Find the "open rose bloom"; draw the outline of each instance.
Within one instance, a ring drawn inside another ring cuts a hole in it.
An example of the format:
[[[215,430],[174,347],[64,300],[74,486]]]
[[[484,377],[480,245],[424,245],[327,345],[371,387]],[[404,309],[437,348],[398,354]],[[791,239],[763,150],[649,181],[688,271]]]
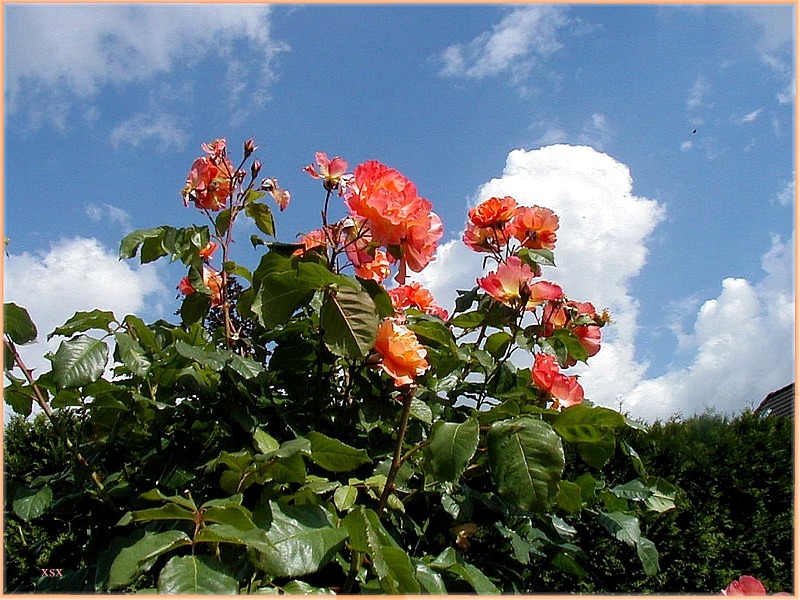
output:
[[[211,306],[216,307],[222,305],[222,275],[217,271],[205,265],[203,267],[203,282],[211,291]],[[196,293],[195,289],[191,284],[188,276],[182,279],[179,283],[178,288],[180,292],[187,296]]]
[[[359,235],[359,239],[369,240],[371,247],[385,247],[389,261],[400,263],[396,280],[401,284],[405,283],[408,269],[418,273],[433,260],[437,244],[444,232],[440,218],[433,212],[431,203],[418,195],[416,186],[398,171],[375,161],[368,161],[357,166],[343,193],[352,218],[360,230],[367,230]],[[358,266],[364,257],[353,262]]]
[[[562,373],[556,359],[551,355],[539,353],[535,355],[534,365],[532,371],[532,379],[535,384],[554,398],[553,408],[566,407],[581,403],[584,398],[584,391],[575,376],[568,376]]]
[[[185,207],[192,200],[198,208],[214,211],[222,210],[226,205],[233,186],[234,170],[232,165],[225,155],[225,139],[219,139],[201,146],[207,155],[196,159],[190,169],[182,194]]]
[[[423,374],[428,367],[426,350],[419,342],[414,332],[393,319],[384,319],[380,325],[374,347],[381,357],[380,368],[393,378],[396,386],[410,385],[414,382],[415,378]]]
[[[535,275],[531,267],[523,263],[517,256],[511,256],[506,261],[501,263],[495,271],[490,273],[485,277],[477,280],[480,287],[498,301],[506,305],[517,309],[523,307],[527,310],[532,310],[547,300],[555,300],[563,297],[563,292],[559,285],[544,281],[533,282]]]
[[[731,582],[726,588],[721,591],[721,595],[732,596],[764,596],[768,595],[764,586],[757,578],[749,575],[742,575],[739,579]],[[790,595],[785,592],[779,592],[772,595]]]

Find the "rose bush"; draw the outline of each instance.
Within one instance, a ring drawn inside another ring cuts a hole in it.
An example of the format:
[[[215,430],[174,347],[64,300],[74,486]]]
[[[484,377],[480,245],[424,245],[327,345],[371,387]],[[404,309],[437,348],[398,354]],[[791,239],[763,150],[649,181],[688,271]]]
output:
[[[569,519],[588,513],[614,538],[631,547],[648,575],[658,571],[658,550],[640,531],[637,514],[673,508],[674,487],[644,472],[632,447],[616,442],[620,431],[637,425],[611,409],[592,406],[569,367],[597,353],[608,314],[568,298],[559,285],[540,279],[544,268],[553,268],[558,217],[545,207],[520,207],[513,198],[490,198],[469,212],[463,241],[495,264],[470,290],[460,290],[452,312],[438,305],[428,290],[406,279],[432,262],[443,229],[441,220],[407,176],[376,161],[365,161],[348,174],[345,160],[319,152],[303,172],[322,182],[321,224],[294,243],[278,242],[268,193],[283,211],[292,199],[273,177],[261,178],[253,140],[245,142],[242,162],[233,166],[224,140],[214,140],[192,164],[182,195],[208,222],[183,228],[165,226],[131,232],[120,243],[120,257],[146,263],[165,258],[185,264],[179,324],[95,311],[81,312],[50,334],[64,337],[48,372],[35,376],[18,355],[17,346],[36,339],[36,329],[22,306],[5,305],[6,400],[18,413],[29,414],[34,401],[48,414],[70,410],[83,425],[77,438],[64,434],[74,461],[65,477],[38,480],[16,490],[20,517],[30,519],[79,501],[99,515],[92,544],[76,577],[79,590],[177,593],[369,593],[528,592],[527,575],[546,562],[578,577],[585,576],[585,559]],[[250,237],[259,265],[252,271],[231,259],[235,227],[242,218],[252,220],[260,233]],[[598,472],[619,451],[629,456],[640,477],[611,488]],[[568,455],[583,465],[570,480],[563,478]]]

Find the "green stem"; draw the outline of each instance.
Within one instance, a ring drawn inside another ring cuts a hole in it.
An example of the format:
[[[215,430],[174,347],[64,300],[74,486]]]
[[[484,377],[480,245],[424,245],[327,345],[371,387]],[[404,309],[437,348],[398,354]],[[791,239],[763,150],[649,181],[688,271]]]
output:
[[[403,404],[401,416],[393,458],[384,488],[378,504],[377,511],[379,518],[384,510],[390,494],[394,487],[394,481],[398,471],[404,460],[402,452],[403,443],[409,419],[414,392],[410,391],[404,395],[402,400]]]
[[[50,421],[55,431],[63,440],[68,449],[74,456],[77,462],[82,466],[87,468],[91,468],[87,460],[74,445],[60,425],[54,412],[50,407],[41,390],[35,382],[31,370],[26,366],[17,350],[15,345],[8,339],[4,337],[4,343],[6,347],[14,356],[14,363],[20,368],[34,393],[34,398]],[[98,474],[95,470],[92,470],[91,478],[101,498],[109,504],[115,511],[120,512],[120,510],[106,492]]]

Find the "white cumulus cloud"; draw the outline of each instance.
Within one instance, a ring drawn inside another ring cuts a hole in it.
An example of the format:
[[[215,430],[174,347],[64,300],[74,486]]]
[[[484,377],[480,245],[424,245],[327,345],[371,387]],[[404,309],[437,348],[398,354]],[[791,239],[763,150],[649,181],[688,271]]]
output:
[[[659,377],[643,380],[625,394],[624,410],[648,420],[665,419],[677,413],[686,417],[709,408],[724,413],[735,413],[745,408],[755,408],[768,393],[794,381],[794,238],[787,242],[776,239],[761,261],[766,276],[757,284],[741,278],[726,278],[722,283],[720,295],[702,302],[691,331],[684,334],[683,345],[690,344],[695,354],[689,366],[671,371]]]
[[[622,409],[638,419],[666,419],[678,412],[688,417],[710,405],[721,411],[737,411],[759,401],[765,394],[792,381],[794,316],[794,238],[786,242],[776,238],[762,262],[766,277],[755,283],[734,277],[723,280],[718,298],[694,298],[695,321],[689,332],[671,326],[680,343],[679,353],[689,355],[688,368],[676,368],[659,377],[647,378],[648,365],[636,359],[636,340],[639,303],[630,290],[632,282],[645,266],[650,236],[666,214],[666,207],[658,201],[636,196],[628,167],[594,148],[561,144],[533,150],[515,150],[509,153],[503,173],[480,187],[474,199],[474,205],[492,196],[512,196],[525,205],[537,204],[551,208],[560,216],[555,269],[545,269],[543,278],[558,282],[572,300],[591,301],[597,309],[610,308],[614,322],[603,330],[603,346],[599,353],[577,369],[588,398],[597,404]],[[470,290],[483,271],[482,258],[455,239],[440,245],[435,261],[415,278],[431,290],[438,302],[450,310],[458,289]]]
[[[159,279],[157,268],[151,264],[132,269],[131,263],[118,260],[116,253],[105,248],[96,239],[77,238],[60,241],[51,245],[48,251],[35,254],[25,253],[7,256],[4,267],[4,302],[13,302],[27,309],[38,330],[37,343],[21,347],[21,353],[28,366],[37,368],[37,372],[50,371],[50,363],[42,357],[48,350],[55,351],[58,345],[58,337],[46,342],[47,335],[78,311],[111,310],[119,320],[128,314],[136,314],[150,321],[163,316],[163,303],[170,293]]]

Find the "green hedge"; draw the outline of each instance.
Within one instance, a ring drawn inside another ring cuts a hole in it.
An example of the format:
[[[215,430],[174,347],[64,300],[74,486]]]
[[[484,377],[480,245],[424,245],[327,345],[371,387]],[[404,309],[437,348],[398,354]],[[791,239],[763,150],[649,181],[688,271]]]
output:
[[[793,421],[785,418],[760,418],[748,412],[731,419],[708,413],[688,419],[655,424],[646,431],[628,431],[623,437],[637,451],[650,475],[660,475],[680,488],[676,510],[642,518],[642,533],[654,542],[659,551],[661,572],[650,578],[645,578],[632,553],[600,536],[600,527],[589,518],[581,519],[579,546],[589,549],[585,564],[590,575],[582,581],[572,580],[553,569],[533,574],[532,586],[540,590],[643,594],[684,593],[695,594],[716,593],[744,573],[760,578],[769,592],[792,591],[794,562],[793,547],[793,446],[794,440]],[[630,461],[618,453],[617,459],[603,470],[603,474],[612,484],[630,480]]]
[[[568,575],[554,567],[529,567],[523,575],[528,593],[568,592],[653,594],[658,593],[716,593],[743,573],[757,576],[770,592],[793,590],[793,421],[780,418],[760,418],[748,412],[730,420],[713,414],[655,424],[645,431],[629,430],[623,437],[637,451],[648,474],[662,477],[681,489],[676,510],[642,517],[642,532],[659,549],[661,573],[646,579],[636,554],[626,546],[611,540],[590,514],[583,517],[577,525],[580,538],[576,543],[587,551],[581,563],[588,575],[584,578]],[[66,504],[60,514],[58,509],[25,521],[13,512],[13,500],[24,496],[26,486],[37,477],[50,477],[50,486],[60,495],[69,488],[80,489],[83,483],[65,478],[71,458],[43,416],[30,423],[16,417],[6,426],[4,443],[6,488],[5,513],[6,591],[46,591],[56,585],[91,590],[93,565],[86,563],[85,557],[98,555],[111,538],[103,538],[98,522],[107,521],[109,536],[113,527],[112,515],[104,515],[101,503]],[[595,476],[612,485],[635,478],[630,459],[618,449],[615,459]],[[81,583],[42,577],[41,568],[70,568],[76,577],[86,576]],[[65,415],[61,426],[71,428],[79,425]]]

